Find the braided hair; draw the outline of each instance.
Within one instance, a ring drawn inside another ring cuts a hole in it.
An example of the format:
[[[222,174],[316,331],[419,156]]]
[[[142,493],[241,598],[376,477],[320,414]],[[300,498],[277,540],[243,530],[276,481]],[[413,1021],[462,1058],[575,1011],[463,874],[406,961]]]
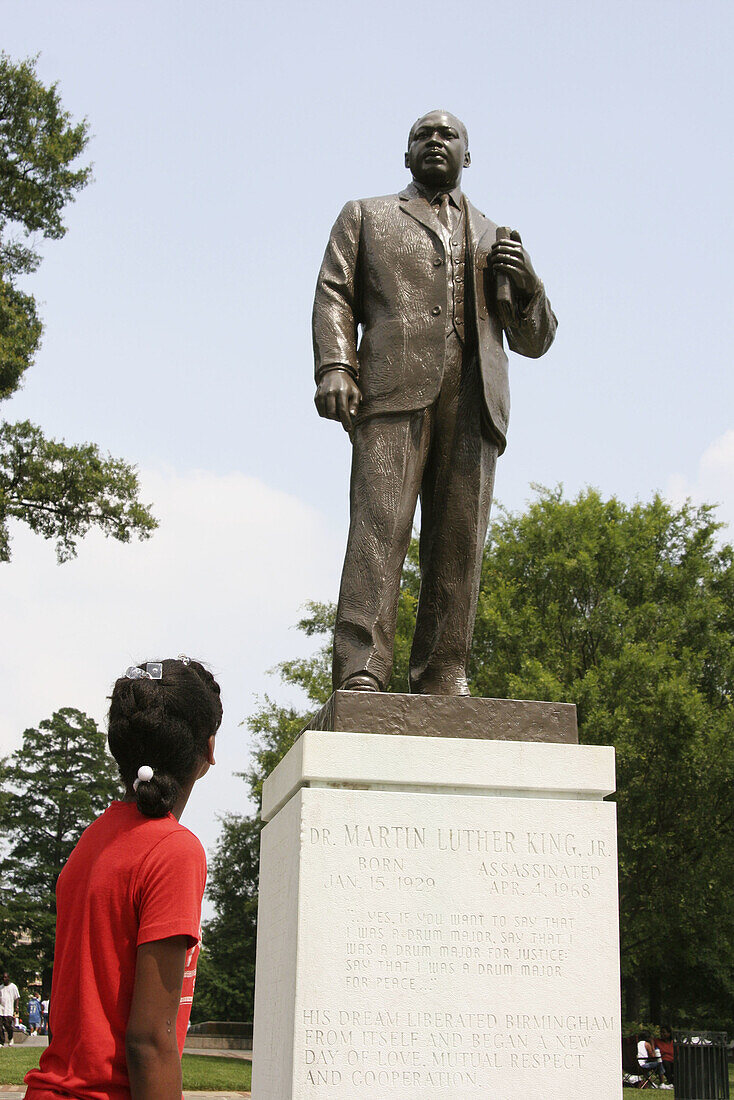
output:
[[[136,793],[137,808],[147,817],[162,817],[172,810],[186,784],[207,755],[207,741],[218,729],[222,719],[220,688],[209,670],[196,660],[167,660],[162,661],[162,679],[123,677],[117,680],[112,691],[108,723],[108,744],[127,789],[132,789],[140,766],[147,765],[153,769],[153,779],[138,783]]]

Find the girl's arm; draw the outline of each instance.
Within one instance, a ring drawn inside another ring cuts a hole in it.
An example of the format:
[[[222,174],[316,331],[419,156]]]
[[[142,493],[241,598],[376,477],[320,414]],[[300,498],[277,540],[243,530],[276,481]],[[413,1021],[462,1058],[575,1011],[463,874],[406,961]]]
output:
[[[189,940],[187,936],[175,936],[141,944],[137,951],[134,991],[125,1039],[127,1064],[132,1100],[181,1100],[182,1090],[181,1062],[177,1044],[176,1025]]]

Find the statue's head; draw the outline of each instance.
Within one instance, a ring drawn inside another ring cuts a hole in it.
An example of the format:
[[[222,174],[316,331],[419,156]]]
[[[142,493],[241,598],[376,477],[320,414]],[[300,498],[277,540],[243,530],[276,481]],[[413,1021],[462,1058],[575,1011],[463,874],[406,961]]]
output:
[[[411,128],[404,163],[416,181],[428,187],[445,187],[450,190],[459,182],[463,168],[470,166],[470,155],[468,149],[468,136],[465,124],[455,116],[443,110],[434,110],[418,119]]]

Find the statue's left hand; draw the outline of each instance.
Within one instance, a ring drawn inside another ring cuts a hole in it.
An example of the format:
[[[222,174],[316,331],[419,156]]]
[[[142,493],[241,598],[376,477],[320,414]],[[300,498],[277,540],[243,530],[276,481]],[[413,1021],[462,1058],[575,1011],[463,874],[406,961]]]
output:
[[[541,284],[530,259],[529,255],[523,246],[518,232],[513,230],[510,238],[503,239],[495,242],[491,248],[489,259],[495,273],[508,275],[514,287],[531,297]]]

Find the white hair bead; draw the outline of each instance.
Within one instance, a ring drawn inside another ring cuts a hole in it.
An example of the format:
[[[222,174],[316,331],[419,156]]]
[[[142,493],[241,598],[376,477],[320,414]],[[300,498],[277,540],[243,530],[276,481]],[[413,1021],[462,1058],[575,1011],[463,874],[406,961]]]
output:
[[[136,792],[140,782],[149,782],[153,779],[154,772],[153,768],[144,764],[138,770],[137,777],[133,784],[133,788]]]

